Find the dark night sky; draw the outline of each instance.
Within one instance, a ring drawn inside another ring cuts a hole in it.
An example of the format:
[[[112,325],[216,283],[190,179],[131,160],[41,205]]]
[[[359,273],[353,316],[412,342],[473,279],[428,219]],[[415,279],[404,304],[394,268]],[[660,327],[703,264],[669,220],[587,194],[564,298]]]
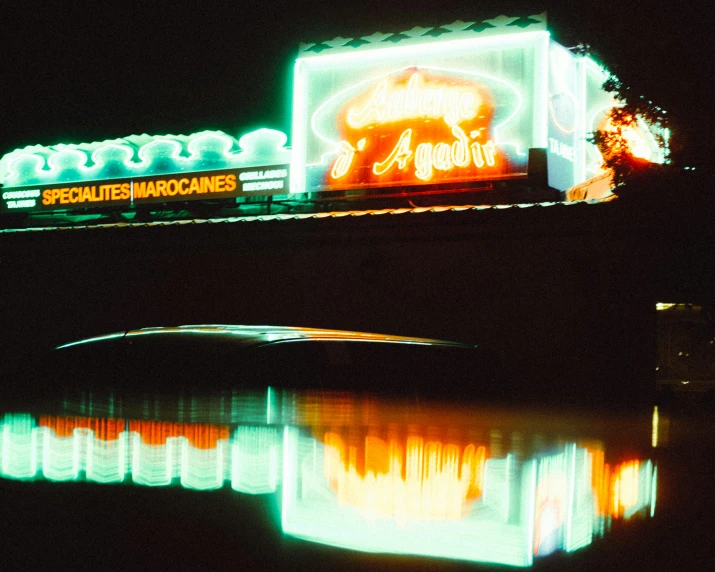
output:
[[[406,0],[361,1],[350,4],[323,0],[271,0],[263,3],[187,1],[164,4],[157,2],[19,2],[2,16],[2,91],[0,95],[0,154],[33,143],[88,142],[138,133],[190,133],[205,129],[221,129],[236,136],[261,125],[290,131],[290,72],[298,43],[370,34],[376,31],[401,31],[417,25],[425,26],[487,18],[500,14],[525,15],[548,10],[552,35],[568,47],[580,41],[591,44],[617,67],[623,80],[645,93],[681,121],[698,124],[703,112],[712,116],[710,89],[702,64],[709,59],[703,48],[710,40],[711,26],[698,10],[664,9],[662,3],[651,1],[595,3],[558,2],[524,3]]]

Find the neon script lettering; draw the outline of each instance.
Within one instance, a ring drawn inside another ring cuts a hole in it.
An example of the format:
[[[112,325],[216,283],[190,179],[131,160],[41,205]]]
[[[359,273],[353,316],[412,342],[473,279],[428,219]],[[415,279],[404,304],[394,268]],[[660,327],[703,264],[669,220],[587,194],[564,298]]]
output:
[[[404,171],[413,160],[415,169],[414,175],[419,179],[426,182],[432,179],[435,171],[445,172],[456,168],[466,168],[472,165],[480,169],[486,165],[493,167],[496,163],[496,147],[492,139],[483,144],[476,141],[471,141],[460,127],[455,125],[452,130],[455,140],[450,142],[424,143],[417,144],[413,152],[413,129],[408,129],[403,132],[394,148],[384,160],[375,162],[372,168],[373,173],[378,176],[386,174],[394,167]],[[364,149],[366,139],[362,139],[357,149],[342,141],[340,154],[334,163],[331,175],[333,179],[342,178],[350,172],[357,151]]]
[[[353,128],[359,128],[373,124],[381,124],[409,119],[432,118],[442,118],[450,127],[475,117],[482,101],[473,91],[458,87],[444,87],[432,88],[424,87],[424,82],[417,72],[410,77],[406,88],[391,88],[386,78],[379,82],[366,105],[361,109],[350,108],[347,117],[347,123]]]
[[[330,183],[350,186],[382,184],[417,184],[458,179],[483,178],[496,174],[504,167],[490,130],[494,107],[490,94],[480,83],[455,75],[439,74],[426,70],[413,70],[400,70],[381,79],[369,89],[350,100],[338,114],[339,126],[342,137],[328,175]]]

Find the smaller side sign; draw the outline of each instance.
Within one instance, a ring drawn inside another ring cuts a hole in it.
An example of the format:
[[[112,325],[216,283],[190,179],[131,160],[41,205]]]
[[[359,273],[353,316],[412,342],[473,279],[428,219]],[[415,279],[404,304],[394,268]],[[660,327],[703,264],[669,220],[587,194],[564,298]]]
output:
[[[0,194],[0,212],[50,212],[59,210],[95,208],[118,206],[134,206],[145,204],[224,199],[245,196],[257,196],[290,193],[289,165],[277,165],[171,174],[119,179],[4,188]]]

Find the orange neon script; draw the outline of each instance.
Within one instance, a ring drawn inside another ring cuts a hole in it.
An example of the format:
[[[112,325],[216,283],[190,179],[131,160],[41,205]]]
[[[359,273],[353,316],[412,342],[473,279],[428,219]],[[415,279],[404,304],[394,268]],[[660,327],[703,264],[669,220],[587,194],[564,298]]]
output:
[[[383,78],[349,101],[338,114],[338,126],[341,138],[337,154],[328,173],[329,183],[349,186],[364,184],[419,184],[498,176],[507,168],[507,161],[494,142],[491,123],[494,112],[494,104],[488,91],[474,80],[410,68]]]

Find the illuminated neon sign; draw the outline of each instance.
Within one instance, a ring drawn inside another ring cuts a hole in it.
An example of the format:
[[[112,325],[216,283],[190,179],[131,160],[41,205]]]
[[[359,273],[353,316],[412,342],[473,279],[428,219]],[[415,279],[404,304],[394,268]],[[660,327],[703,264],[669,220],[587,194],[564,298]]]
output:
[[[289,165],[282,165],[264,169],[252,168],[202,172],[106,181],[85,181],[57,186],[35,186],[31,188],[15,188],[1,191],[0,211],[47,211],[114,206],[123,206],[182,201],[226,199],[241,196],[263,195],[287,193]]]
[[[45,479],[56,482],[79,481],[133,484],[150,487],[175,485],[194,490],[215,490],[229,482],[233,491],[250,494],[276,493],[280,489],[281,525],[284,533],[310,541],[363,551],[430,556],[528,567],[537,558],[558,550],[570,552],[588,545],[607,530],[611,521],[654,514],[658,472],[650,460],[629,459],[613,466],[605,462],[602,443],[593,441],[535,448],[532,455],[501,450],[501,437],[486,444],[474,439],[474,416],[442,408],[418,412],[368,398],[329,393],[283,394],[289,399],[271,415],[272,389],[265,396],[232,392],[230,409],[205,407],[209,418],[218,414],[232,423],[185,422],[105,417],[8,413],[0,416],[0,478],[23,480]],[[402,421],[364,425],[367,419],[384,421],[394,415],[415,422],[424,417],[429,426]],[[252,418],[251,425],[236,421]]]
[[[295,67],[292,185],[294,193],[399,186],[404,188],[526,176],[528,148],[547,146],[542,74],[547,64],[544,54],[549,35],[541,28],[526,32],[508,27],[499,34],[481,34],[464,23],[454,23],[454,40],[436,39],[425,32],[406,44],[391,46],[370,44],[361,50],[344,46],[334,52],[303,54]]]
[[[330,168],[326,183],[330,186],[347,186],[410,184],[447,181],[453,179],[499,177],[507,160],[494,143],[492,122],[494,107],[491,94],[485,86],[470,78],[424,69],[405,69],[380,79],[346,103],[338,112],[337,124],[340,136],[339,151]]]
[[[0,180],[3,186],[0,196],[0,212],[27,212],[83,209],[114,206],[127,208],[146,203],[167,203],[200,200],[210,200],[289,193],[290,150],[285,148],[286,135],[275,130],[259,129],[236,140],[221,132],[203,132],[187,136],[132,136],[117,140],[77,145],[35,146],[12,152],[0,158]]]
[[[548,186],[567,193],[601,172],[602,156],[587,139],[599,125],[593,122],[594,112],[617,105],[612,93],[602,90],[608,73],[588,58],[580,56],[550,40],[543,15],[522,19],[503,16],[482,22],[458,22],[433,28],[416,28],[393,34],[376,34],[359,38],[340,38],[303,47],[295,66],[293,136],[292,189],[295,193],[400,187],[402,192],[414,192],[429,184],[432,190],[464,190],[473,181],[527,177],[528,149],[546,149]],[[653,128],[641,123],[622,135],[637,155],[655,163],[665,160],[653,137],[662,135]],[[586,198],[599,198],[612,192],[608,184],[598,197],[594,186]]]

